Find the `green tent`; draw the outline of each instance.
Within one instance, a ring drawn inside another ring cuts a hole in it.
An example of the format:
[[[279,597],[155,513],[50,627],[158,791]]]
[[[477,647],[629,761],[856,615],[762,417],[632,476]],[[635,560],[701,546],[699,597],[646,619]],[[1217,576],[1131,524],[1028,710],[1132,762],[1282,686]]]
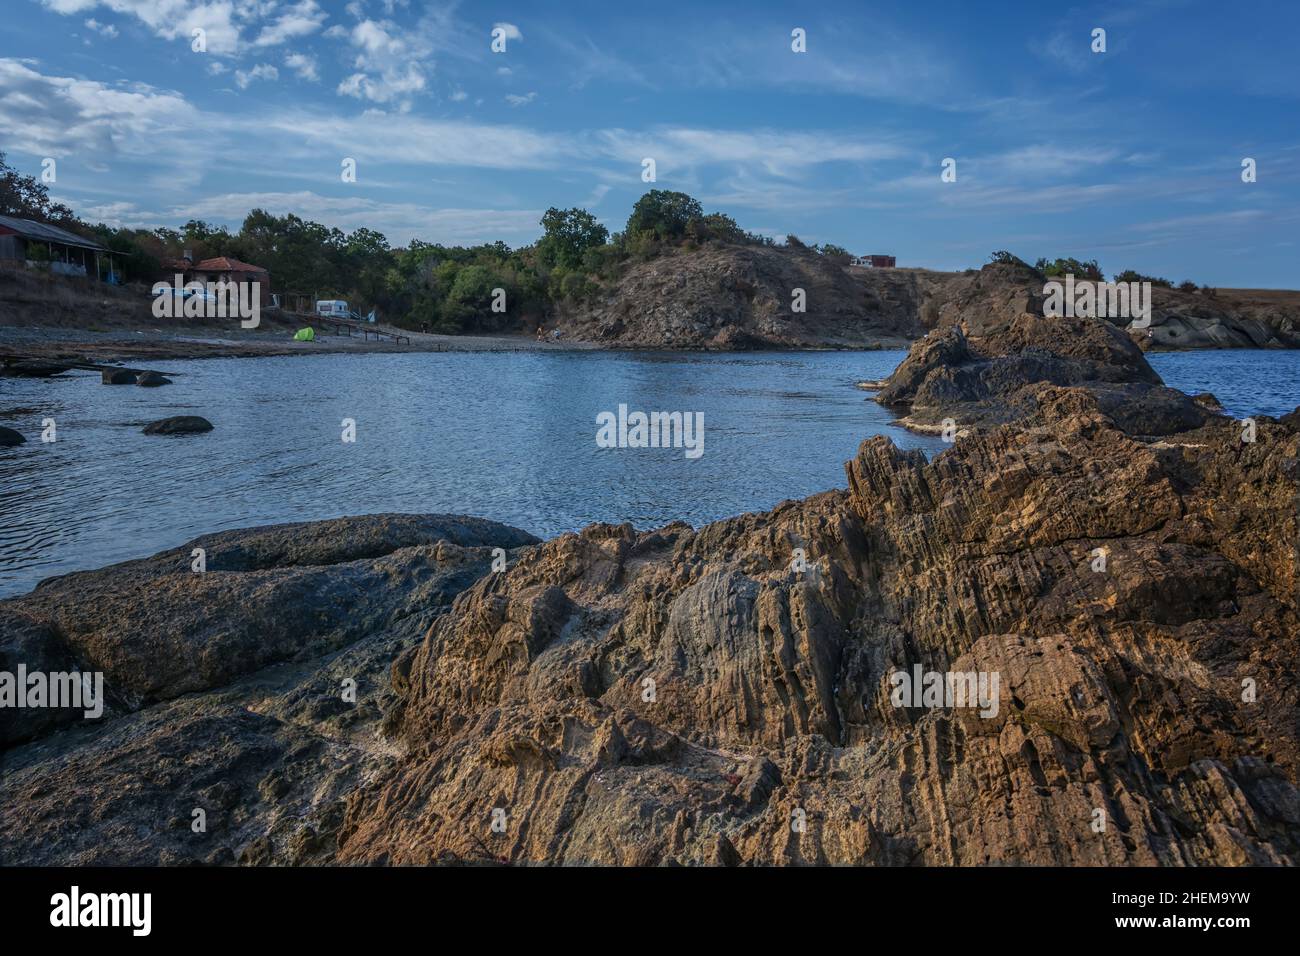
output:
[[[314,341],[315,337],[315,333],[312,327],[306,327],[297,331],[294,336],[294,341]]]

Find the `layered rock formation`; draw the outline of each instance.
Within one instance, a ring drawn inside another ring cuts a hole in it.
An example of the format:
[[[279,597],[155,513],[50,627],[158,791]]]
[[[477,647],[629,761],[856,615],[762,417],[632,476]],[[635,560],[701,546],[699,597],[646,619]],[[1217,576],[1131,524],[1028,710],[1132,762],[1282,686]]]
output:
[[[874,438],[848,466],[849,489],[693,530],[595,526],[531,550],[509,573],[477,582],[401,665],[406,686],[400,735],[410,752],[391,778],[357,796],[340,831],[340,862],[422,863],[440,859],[619,863],[1133,864],[1292,863],[1300,847],[1297,728],[1296,498],[1300,433],[1272,422],[1244,449],[1233,423],[1213,422],[1187,442],[1140,443],[1063,390],[1041,427],[995,429],[963,440],[933,463]],[[1001,691],[995,717],[968,709],[892,707],[889,674],[919,665],[926,670],[999,673]],[[494,809],[506,813],[506,833],[489,830]],[[798,547],[810,558],[807,571],[792,570]]]
[[[902,347],[921,334],[924,305],[929,294],[949,275],[918,270],[846,270],[814,252],[775,247],[710,244],[692,251],[681,250],[635,265],[593,299],[559,318],[568,338],[621,348],[715,349]],[[793,311],[795,289],[803,289],[805,312]]]
[[[696,250],[679,250],[633,266],[589,301],[566,311],[557,321],[569,339],[620,348],[714,349],[901,347],[933,329],[1009,322],[1026,313],[1042,318],[1044,276],[1027,266],[1001,262],[957,274],[915,269],[842,268],[811,251],[772,247],[709,244]],[[1300,348],[1300,292],[1222,289],[1212,294],[1153,287],[1150,327],[1127,333],[1142,350],[1236,347]],[[794,289],[806,292],[806,313],[792,311]],[[1124,330],[1130,319],[1117,317],[1112,323]]]
[[[1300,347],[1300,292],[1283,290],[1221,289],[1212,294],[1156,287],[1153,291],[1153,311],[1150,329],[1135,333],[1135,338],[1145,349]]]
[[[1113,324],[1088,318],[1048,318],[1030,311],[1017,311],[1018,301],[1005,302],[1004,311],[981,312],[972,317],[961,315],[917,344],[877,396],[878,402],[908,412],[903,423],[917,430],[954,431],[1018,421],[1044,423],[1043,404],[1062,400],[1059,386],[1078,387],[1067,395],[1070,402],[1096,410],[1131,435],[1165,435],[1202,426],[1214,413],[1196,400],[1165,386],[1132,340]]]
[[[1212,293],[1152,286],[1150,327],[1126,332],[1142,350],[1168,350],[1214,348],[1300,348],[1300,292],[1281,290],[1218,289]],[[1004,323],[1026,312],[1042,318],[1045,277],[1023,264],[995,263],[965,273],[944,275],[943,282],[931,282],[920,318],[925,329]],[[1131,319],[1119,316],[1110,322],[1125,330]]]
[[[204,576],[189,572],[190,546],[141,562],[56,580],[0,609],[24,625],[20,655],[68,655],[107,672],[114,715],[57,732],[31,727],[0,759],[0,862],[808,864],[1294,864],[1300,857],[1300,621],[1297,504],[1300,487],[1300,414],[1244,426],[1163,388],[1133,345],[1111,327],[1008,316],[939,331],[915,347],[886,394],[964,422],[961,436],[933,461],[873,437],[846,466],[847,488],[694,529],[679,523],[649,532],[604,523],[541,544],[495,524],[454,519],[371,519],[215,536]],[[989,700],[899,700],[895,676],[915,671],[989,677]],[[493,571],[489,547],[508,549],[508,566]],[[348,677],[358,681],[355,702],[338,694]],[[193,833],[194,810],[205,810],[207,831]]]

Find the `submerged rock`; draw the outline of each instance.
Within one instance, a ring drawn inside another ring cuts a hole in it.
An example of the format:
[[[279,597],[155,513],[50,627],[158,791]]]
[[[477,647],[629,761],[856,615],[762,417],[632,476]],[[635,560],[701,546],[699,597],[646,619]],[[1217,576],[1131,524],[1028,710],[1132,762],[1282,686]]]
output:
[[[165,435],[202,433],[213,430],[213,425],[205,418],[198,416],[175,416],[149,423],[142,429],[143,433],[152,435],[156,434]]]
[[[171,384],[171,380],[167,378],[160,373],[153,371],[145,371],[140,373],[136,379],[136,384],[147,387],[155,387],[168,384]]]
[[[26,439],[20,432],[0,425],[0,447],[13,447],[25,443]]]
[[[37,360],[19,360],[7,362],[0,366],[0,377],[23,377],[46,378],[58,376],[69,371],[69,365],[57,362],[48,362]]]
[[[101,383],[108,385],[117,385],[136,384],[138,373],[132,370],[124,369],[104,369],[101,373]]]

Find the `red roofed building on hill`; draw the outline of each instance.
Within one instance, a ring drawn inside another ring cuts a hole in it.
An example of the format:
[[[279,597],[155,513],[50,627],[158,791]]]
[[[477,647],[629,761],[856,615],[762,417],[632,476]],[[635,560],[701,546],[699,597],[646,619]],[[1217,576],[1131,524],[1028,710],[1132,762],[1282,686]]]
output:
[[[270,275],[266,269],[231,257],[216,257],[200,261],[193,266],[193,276],[197,281],[214,283],[222,281],[239,283],[250,282],[260,282],[261,305],[265,305],[269,302],[270,290]]]
[[[161,264],[168,280],[177,272],[182,273],[186,282],[216,283],[222,281],[238,283],[256,282],[260,284],[261,305],[266,306],[270,301],[270,274],[265,268],[227,256],[215,257],[194,262],[188,254],[178,259],[165,259]]]

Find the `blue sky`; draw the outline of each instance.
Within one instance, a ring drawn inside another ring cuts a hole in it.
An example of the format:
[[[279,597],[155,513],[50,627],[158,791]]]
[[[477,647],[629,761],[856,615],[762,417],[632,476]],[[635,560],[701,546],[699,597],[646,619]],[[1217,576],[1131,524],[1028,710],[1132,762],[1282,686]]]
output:
[[[0,36],[0,148],[24,171],[39,172],[45,156],[57,162],[52,193],[90,219],[153,227],[199,218],[237,225],[250,207],[292,212],[348,230],[365,225],[392,240],[532,242],[546,207],[584,205],[616,231],[642,191],[642,159],[655,158],[658,188],[685,190],[751,230],[898,256],[899,264],[949,269],[981,265],[993,250],[1099,259],[1108,274],[1124,268],[1222,286],[1296,287],[1300,210],[1300,4],[1192,2],[1054,3],[611,3],[427,2],[416,0],[4,0],[6,23]],[[1242,158],[1257,160],[1257,183],[1241,182]],[[806,54],[790,50],[794,28],[806,30]],[[341,182],[341,161],[357,162],[357,182]],[[941,182],[943,159],[956,159],[956,182]],[[1090,51],[1097,27],[1106,29],[1106,53]],[[192,51],[192,29],[205,30],[207,52]],[[505,30],[506,52],[491,51],[492,30]]]

